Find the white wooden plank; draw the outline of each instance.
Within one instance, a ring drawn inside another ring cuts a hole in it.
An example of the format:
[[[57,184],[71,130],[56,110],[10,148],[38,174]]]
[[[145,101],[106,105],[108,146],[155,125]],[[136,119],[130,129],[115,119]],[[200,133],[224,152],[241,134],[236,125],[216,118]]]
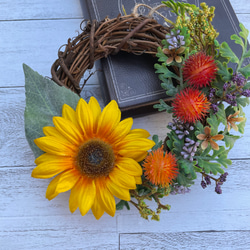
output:
[[[247,0],[230,0],[230,2],[236,14],[243,14],[250,13],[250,2]]]
[[[4,50],[0,51],[1,57],[5,59],[0,61],[1,72],[6,72],[5,74],[1,74],[0,79],[0,87],[24,86],[24,76],[22,68],[22,64],[24,63],[45,76],[51,77],[50,69],[55,60],[58,58],[58,50],[62,45],[67,43],[68,39],[77,35],[80,30],[81,19],[75,19],[73,20],[56,20],[30,21],[8,22],[0,22],[1,35],[0,38],[0,44],[4,46]],[[89,82],[93,81],[95,82],[94,78],[91,78]]]
[[[223,184],[222,189],[223,193],[219,195],[214,192],[215,187],[213,184],[205,190],[200,187],[201,176],[198,176],[196,184],[191,187],[191,191],[192,192],[180,195],[171,195],[161,200],[163,204],[170,204],[171,208],[170,211],[162,211],[160,222],[152,221],[151,220],[147,221],[140,218],[136,209],[132,207],[130,211],[124,210],[117,216],[118,222],[118,229],[120,233],[143,233],[148,232],[153,233],[168,232],[209,231],[213,230],[217,231],[240,230],[250,230],[250,214],[249,191],[250,185],[248,180],[250,173],[249,166],[250,160],[246,161],[234,161],[233,165],[227,170],[229,174],[226,182]],[[151,201],[149,204],[154,205]]]
[[[30,249],[94,249],[118,249],[119,241],[119,235],[115,231],[115,224],[100,221],[97,223],[91,218],[82,220],[79,216],[36,216],[38,217],[8,218],[0,219],[0,249],[4,250],[21,249],[25,250]]]
[[[234,250],[247,249],[250,244],[249,235],[250,237],[250,231],[230,231],[228,232],[220,231],[218,232],[198,232],[176,233],[158,233],[152,234],[148,233],[144,234],[120,234],[120,250],[127,250],[134,249],[138,250],[147,249],[166,249],[177,250],[181,249],[183,250],[187,249],[198,250],[202,249],[211,250]]]
[[[0,5],[1,12],[0,13],[0,20],[36,19],[71,18],[82,18],[85,12],[85,1],[77,0],[66,0],[62,1],[58,0],[38,0],[34,1],[30,0],[15,0],[11,1],[5,0],[1,0]]]
[[[25,137],[24,126],[25,93],[24,88],[0,88],[0,108],[1,112],[0,123],[1,130],[0,131],[0,166],[17,166],[24,165],[22,166],[33,165],[34,159],[32,152],[29,147]],[[143,128],[148,130],[151,135],[158,134],[160,139],[164,141],[167,131],[166,124],[171,121],[171,116],[164,112],[157,112],[157,113],[141,117],[135,118],[133,128]],[[250,150],[246,146],[250,139],[250,124],[248,121],[245,128],[245,135],[237,141],[234,147],[229,154],[230,158],[240,159],[243,158],[250,158]],[[96,97],[100,99],[101,92],[97,85],[85,89],[89,93],[95,93]],[[250,108],[248,105],[245,109],[247,119],[250,119]]]
[[[62,1],[58,0],[38,0],[34,1],[30,0],[22,0],[24,1],[16,0],[11,1],[6,0],[2,0],[0,4],[1,11],[0,16],[0,20],[7,20],[30,19],[40,19],[63,18],[82,18],[82,17],[86,18],[87,11],[86,4],[86,0],[66,0]],[[238,14],[242,14],[249,13],[250,9],[249,0],[243,0],[239,1],[235,0],[230,0],[231,3],[237,15]]]
[[[250,214],[249,191],[250,185],[248,180],[250,173],[249,166],[250,160],[245,161],[235,161],[231,168],[227,170],[229,175],[222,188],[223,194],[219,195],[214,192],[214,185],[204,190],[200,186],[200,175],[194,187],[193,185],[190,193],[183,195],[171,195],[163,199],[163,204],[167,203],[172,206],[171,210],[162,212],[160,222],[151,221],[147,221],[141,218],[137,210],[132,207],[129,211],[125,209],[117,212],[115,219],[107,215],[103,216],[99,221],[95,220],[91,212],[82,218],[78,210],[74,213],[72,218],[79,221],[80,225],[89,224],[92,220],[90,231],[99,229],[104,231],[109,229],[101,226],[107,223],[113,233],[116,228],[116,218],[118,221],[118,228],[121,233],[128,232],[132,233],[141,232],[173,232],[215,230],[250,230]],[[48,185],[51,179],[36,179],[31,177],[31,173],[34,166],[30,167],[18,167],[0,168],[0,174],[1,178],[0,187],[0,198],[1,202],[0,213],[0,226],[2,219],[13,218],[13,227],[15,227],[15,217],[18,222],[21,217],[44,218],[52,216],[60,216],[70,218],[71,214],[68,207],[69,192],[63,193],[59,195],[54,199],[49,202],[45,197],[45,193]]]

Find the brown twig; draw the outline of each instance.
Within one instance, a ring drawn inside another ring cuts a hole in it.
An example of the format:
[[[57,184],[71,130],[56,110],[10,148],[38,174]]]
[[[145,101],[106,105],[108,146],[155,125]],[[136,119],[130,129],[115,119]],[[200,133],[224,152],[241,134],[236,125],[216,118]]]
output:
[[[87,69],[91,69],[96,61],[109,55],[119,53],[120,50],[138,55],[145,53],[154,56],[156,55],[158,47],[162,47],[161,41],[170,30],[170,28],[160,25],[155,19],[143,16],[136,16],[134,14],[123,16],[118,15],[118,17],[113,19],[106,18],[100,22],[94,21],[87,23],[84,29],[80,26],[84,31],[74,38],[68,40],[67,44],[59,48],[58,58],[52,66],[51,70],[52,78],[58,85],[67,87],[79,95],[82,89],[79,85],[81,79]],[[64,47],[64,51],[60,50]]]

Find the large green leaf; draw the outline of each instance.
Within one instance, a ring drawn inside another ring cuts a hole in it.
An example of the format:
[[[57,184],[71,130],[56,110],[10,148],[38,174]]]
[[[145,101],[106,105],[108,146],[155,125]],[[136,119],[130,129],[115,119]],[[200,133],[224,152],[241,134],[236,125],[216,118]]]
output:
[[[34,143],[34,139],[44,136],[43,131],[43,127],[48,126],[53,126],[52,120],[53,116],[62,116],[62,107],[65,103],[75,109],[80,97],[68,89],[59,86],[54,82],[40,75],[34,71],[28,66],[24,64],[23,67],[25,78],[26,105],[24,114],[25,120],[25,131],[27,140],[36,158],[43,153]]]

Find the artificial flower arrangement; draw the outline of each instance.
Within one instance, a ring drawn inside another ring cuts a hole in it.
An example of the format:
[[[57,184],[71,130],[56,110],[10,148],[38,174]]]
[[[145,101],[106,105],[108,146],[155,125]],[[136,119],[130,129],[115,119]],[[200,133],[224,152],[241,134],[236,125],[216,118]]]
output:
[[[216,193],[222,194],[221,188],[228,174],[225,170],[231,163],[228,154],[240,136],[232,134],[232,129],[243,134],[246,119],[242,108],[249,104],[250,84],[247,79],[250,75],[250,65],[243,67],[243,61],[250,56],[250,52],[247,48],[248,31],[241,23],[239,36],[235,34],[230,37],[235,43],[242,47],[242,55],[239,59],[225,41],[220,44],[216,39],[218,34],[211,24],[214,14],[214,8],[202,3],[200,8],[190,4],[170,1],[162,2],[177,15],[176,21],[158,49],[157,57],[159,62],[155,67],[167,96],[173,97],[171,103],[165,103],[162,99],[154,107],[160,111],[166,111],[172,115],[173,119],[167,126],[169,130],[165,139],[160,141],[156,134],[149,140],[149,133],[143,129],[132,129],[133,119],[127,118],[121,121],[121,112],[114,99],[102,109],[94,96],[87,102],[68,89],[57,85],[52,81],[41,76],[24,64],[24,69],[26,80],[26,98],[25,121],[26,136],[36,158],[32,178],[53,178],[46,191],[46,198],[50,200],[54,198],[60,193],[71,190],[69,201],[69,208],[72,213],[78,208],[83,216],[91,209],[96,219],[100,219],[105,212],[113,217],[117,209],[130,208],[129,204],[135,205],[142,218],[158,220],[162,209],[170,210],[170,205],[161,204],[161,198],[188,188],[193,184],[198,174],[202,175],[201,188],[214,183]],[[157,204],[156,210],[151,209],[145,200],[154,200]],[[120,200],[116,205],[115,196]],[[234,71],[229,64],[235,66]]]

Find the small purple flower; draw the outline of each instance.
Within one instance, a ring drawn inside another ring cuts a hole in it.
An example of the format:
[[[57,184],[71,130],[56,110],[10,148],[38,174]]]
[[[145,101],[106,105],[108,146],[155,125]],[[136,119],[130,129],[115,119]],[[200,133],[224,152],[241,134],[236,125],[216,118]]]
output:
[[[233,95],[228,93],[227,95],[226,93],[226,97],[225,101],[231,105],[233,106],[237,106],[236,97],[236,95]]]
[[[204,190],[207,186],[207,185],[203,179],[201,182],[201,185]]]
[[[250,90],[248,88],[246,91],[245,89],[242,93],[242,95],[246,97],[250,97]]]
[[[241,75],[237,74],[234,74],[232,78],[232,82],[239,87],[243,87],[244,86],[246,82],[246,78]]]
[[[215,192],[218,194],[222,194],[221,184],[220,186],[217,182],[215,189]]]
[[[207,185],[211,185],[211,180],[209,176],[206,176],[205,179]]]
[[[218,105],[216,104],[211,104],[211,107],[215,115],[219,110]]]

